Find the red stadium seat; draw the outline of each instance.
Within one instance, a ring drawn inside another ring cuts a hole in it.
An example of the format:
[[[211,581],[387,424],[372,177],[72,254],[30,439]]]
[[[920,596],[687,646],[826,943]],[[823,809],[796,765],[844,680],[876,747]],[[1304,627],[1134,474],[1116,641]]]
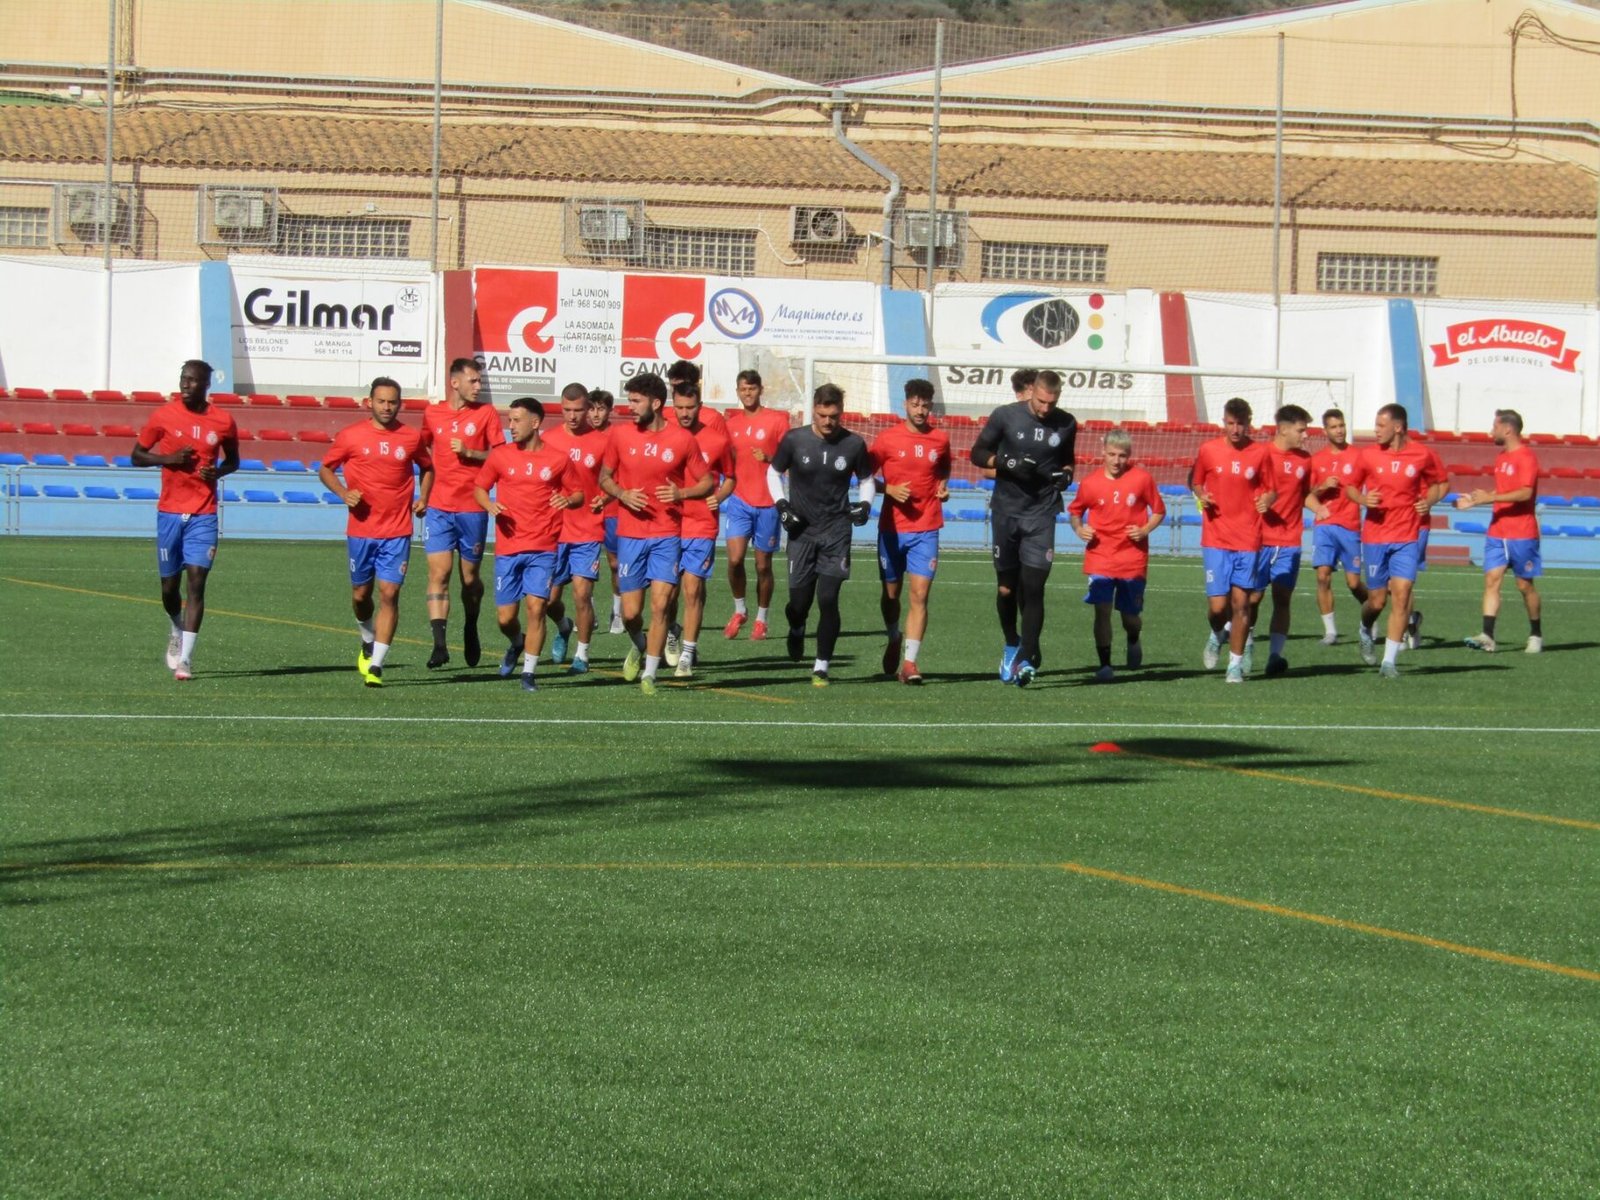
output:
[[[245,397],[245,401],[250,408],[268,408],[285,407],[282,398],[275,394],[262,393]]]
[[[208,397],[211,402],[224,407],[235,407],[243,404],[244,400],[239,394],[228,392],[211,392]]]
[[[1582,448],[1587,448],[1592,447],[1596,444],[1595,440],[1584,435],[1578,434],[1568,434],[1563,436],[1561,440],[1564,445]]]
[[[167,393],[152,391],[137,391],[131,392],[131,398],[134,402],[144,404],[161,404],[167,402],[168,398]]]
[[[1545,433],[1530,433],[1525,440],[1534,446],[1557,446],[1562,444],[1562,439],[1560,435]]]
[[[79,437],[93,437],[98,436],[96,429],[92,424],[78,423],[62,423],[61,432],[65,435]]]
[[[353,397],[345,396],[328,396],[325,401],[325,406],[331,409],[352,410],[361,408],[360,401]]]
[[[7,421],[0,421],[0,435],[13,435],[19,432],[18,426],[15,423]]]
[[[1439,443],[1456,443],[1460,441],[1460,436],[1453,431],[1437,429],[1429,432],[1429,440]]]
[[[311,429],[313,430],[301,430],[297,432],[296,436],[299,441],[306,443],[330,444],[333,439],[333,434],[327,431]]]
[[[264,441],[280,441],[287,442],[295,440],[293,435],[289,430],[274,429],[261,429],[257,431],[257,437]]]
[[[138,431],[134,425],[124,423],[104,424],[100,431],[101,435],[108,438],[132,438],[137,437]]]
[[[52,394],[54,399],[59,402],[87,402],[89,397],[84,391],[77,389],[59,388],[54,390]]]
[[[1600,468],[1586,468],[1583,472],[1583,477],[1587,480],[1591,480],[1600,481]]]
[[[1466,443],[1487,445],[1493,442],[1492,436],[1489,433],[1480,431],[1466,431],[1461,434],[1461,440]]]
[[[255,440],[256,436],[255,432],[247,428],[241,427],[237,427],[237,435],[239,442]]]
[[[403,411],[410,412],[419,412],[425,410],[430,402],[425,398],[414,397],[403,399]]]
[[[1553,468],[1549,473],[1553,478],[1568,480],[1579,480],[1585,477],[1583,470],[1578,468],[1563,466]]]
[[[12,390],[12,397],[18,399],[41,400],[50,400],[49,393],[42,389],[29,387],[19,387]]]
[[[22,432],[29,435],[50,436],[57,435],[58,431],[54,423],[31,421],[22,423]]]
[[[96,402],[115,403],[126,403],[128,398],[122,391],[111,389],[98,389],[90,392],[90,399]]]
[[[305,394],[289,394],[285,398],[289,407],[294,408],[323,408],[322,402],[317,397]]]

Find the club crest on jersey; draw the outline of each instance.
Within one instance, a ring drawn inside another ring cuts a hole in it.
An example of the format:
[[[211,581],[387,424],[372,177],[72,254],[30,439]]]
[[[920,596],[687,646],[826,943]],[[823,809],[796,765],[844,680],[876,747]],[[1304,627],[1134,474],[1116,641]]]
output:
[[[1416,468],[1412,465],[1407,465],[1405,469],[1405,474],[1408,478],[1416,476]]]
[[[404,448],[400,446],[396,446],[393,451],[393,455],[397,461],[399,460],[403,460],[405,456],[405,452]]]
[[[219,438],[215,431],[207,432],[206,439],[206,444],[209,446],[214,446],[218,444]]]
[[[1059,445],[1061,440],[1059,434],[1052,432],[1047,440],[1047,444],[1052,447],[1055,447]]]
[[[765,441],[767,432],[765,429],[759,429],[755,431],[755,439],[758,441]]]
[[[1255,477],[1256,471],[1254,467],[1247,467],[1244,472],[1245,479],[1252,479]]]
[[[465,427],[465,432],[469,435],[476,433],[476,424],[470,421]]]
[[[837,471],[844,471],[847,466],[847,460],[842,456],[838,456],[834,462],[834,466]]]
[[[674,452],[669,448],[663,450],[661,455],[662,461],[669,464],[674,461]]]
[[[590,468],[594,467],[596,460],[593,454],[589,454],[583,457],[583,462],[584,466]]]
[[[936,463],[939,459],[939,454],[937,450],[929,452],[928,459],[929,463]]]
[[[551,477],[551,471],[549,467],[543,467],[539,474],[540,481],[548,481]]]

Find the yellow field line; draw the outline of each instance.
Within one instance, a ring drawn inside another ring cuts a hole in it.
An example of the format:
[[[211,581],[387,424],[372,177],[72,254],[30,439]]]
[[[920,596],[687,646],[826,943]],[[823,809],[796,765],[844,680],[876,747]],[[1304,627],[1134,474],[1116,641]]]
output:
[[[1123,749],[1119,752],[1125,756],[1207,770],[1229,773],[1245,777],[1312,787],[1509,818],[1545,823],[1600,832],[1600,822],[1564,817],[1518,809],[1485,805],[1417,794],[1391,791],[1278,772]]]
[[[159,599],[95,590],[3,575],[0,581],[26,586],[86,596],[151,605],[161,605]],[[347,628],[219,608],[208,604],[206,610],[207,614],[265,623],[281,625],[346,636],[351,632]],[[704,685],[679,683],[671,679],[662,679],[660,685],[676,688],[683,688],[767,703],[786,704],[797,703],[793,699]],[[395,642],[415,646],[432,646],[431,642],[409,637],[396,636]],[[621,679],[621,672],[591,668],[591,674]]]
[[[179,861],[139,863],[93,862],[32,864],[2,863],[0,873],[26,873],[32,871],[79,872],[315,872],[609,872],[936,871],[959,872],[1010,871],[1061,871],[1090,878],[1402,942],[1506,965],[1600,983],[1600,971],[1564,965],[1393,929],[1072,862],[1053,863],[870,861],[806,861],[766,862],[706,860],[700,861],[571,862],[431,862],[215,862]]]

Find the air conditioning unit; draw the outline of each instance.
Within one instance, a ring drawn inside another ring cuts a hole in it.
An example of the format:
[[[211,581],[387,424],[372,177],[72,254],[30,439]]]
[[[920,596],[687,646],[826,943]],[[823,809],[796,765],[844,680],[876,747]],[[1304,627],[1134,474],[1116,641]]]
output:
[[[217,189],[210,193],[213,223],[220,230],[234,230],[258,232],[267,228],[271,222],[276,197],[274,193],[266,189]]]
[[[646,233],[644,201],[631,199],[592,196],[572,198],[565,202],[562,226],[563,253],[570,261],[593,262],[609,260],[638,261],[644,253]]]
[[[578,211],[578,230],[580,239],[587,243],[611,244],[628,243],[634,239],[634,216],[629,206],[615,205],[582,205]]]
[[[797,206],[791,209],[792,244],[799,246],[808,245],[840,245],[846,242],[849,232],[844,209],[833,207]]]
[[[134,189],[127,185],[114,185],[108,190],[103,183],[64,183],[54,185],[54,202],[52,210],[53,239],[57,245],[101,242],[126,243],[131,240],[135,212]]]
[[[119,217],[121,200],[115,191],[108,192],[102,184],[76,184],[63,187],[63,198],[67,223],[74,228],[90,226],[101,227],[115,225]]]
[[[954,268],[963,265],[967,231],[967,213],[953,210],[939,211],[931,220],[929,212],[907,209],[900,216],[901,241],[914,261],[927,264],[930,248],[935,266]]]

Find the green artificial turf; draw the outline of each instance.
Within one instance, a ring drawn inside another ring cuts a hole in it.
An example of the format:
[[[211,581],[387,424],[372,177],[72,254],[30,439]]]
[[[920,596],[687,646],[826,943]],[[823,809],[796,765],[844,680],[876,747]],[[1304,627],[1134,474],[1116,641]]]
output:
[[[944,556],[917,690],[883,679],[874,564],[864,553],[845,592],[845,635],[826,691],[773,640],[725,642],[726,586],[715,580],[699,679],[647,699],[616,675],[623,638],[599,635],[590,677],[548,675],[532,697],[485,666],[428,672],[419,578],[411,583],[385,689],[360,686],[341,545],[227,542],[218,561],[191,684],[171,680],[148,542],[0,541],[6,684],[0,726],[3,951],[0,1193],[9,1196],[1585,1196],[1600,1191],[1600,794],[1600,576],[1557,571],[1544,578],[1546,654],[1474,654],[1480,576],[1436,568],[1419,584],[1427,641],[1389,682],[1358,662],[1352,602],[1340,596],[1345,644],[1323,648],[1305,574],[1288,676],[1230,688],[1198,666],[1205,631],[1197,562],[1156,562],[1147,599],[1146,667],[1099,687],[1076,558],[1052,578],[1043,675],[1026,691],[999,684],[991,574],[981,555]],[[1508,586],[1500,636],[1519,651],[1526,619]]]

